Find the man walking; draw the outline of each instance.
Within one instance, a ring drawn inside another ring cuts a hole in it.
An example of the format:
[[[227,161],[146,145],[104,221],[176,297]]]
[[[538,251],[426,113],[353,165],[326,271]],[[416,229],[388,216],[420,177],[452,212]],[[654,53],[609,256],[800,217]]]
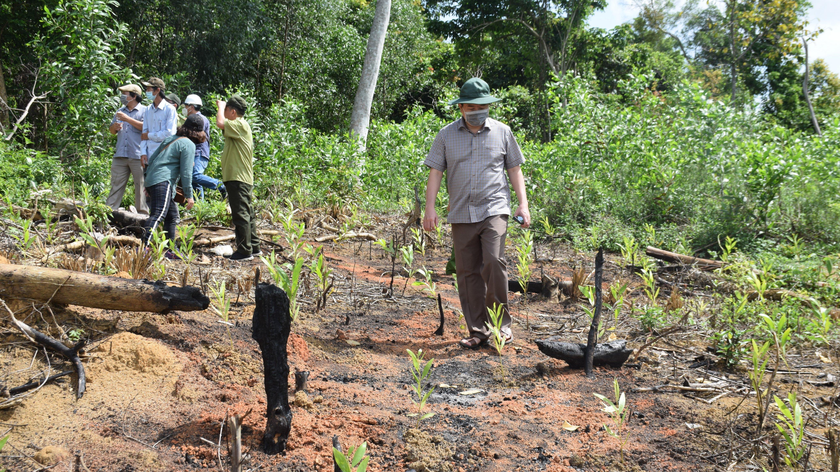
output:
[[[166,87],[162,79],[152,76],[148,81],[141,84],[146,88],[146,97],[153,102],[147,107],[143,122],[141,148],[141,162],[144,168],[148,163],[148,159],[160,145],[164,139],[175,134],[176,130],[176,110],[165,99],[164,91]]]
[[[130,174],[134,177],[135,207],[139,213],[148,214],[148,208],[145,200],[144,183],[144,175],[141,163],[141,133],[145,112],[147,107],[140,104],[142,93],[141,88],[133,83],[119,87],[122,106],[116,114],[109,128],[110,133],[117,135],[117,143],[111,167],[111,189],[105,203],[113,210],[117,210],[120,206]]]
[[[193,185],[194,191],[199,193],[200,197],[204,198],[204,189],[207,188],[214,190],[219,190],[223,200],[226,195],[226,189],[223,183],[219,180],[205,175],[204,173],[209,163],[209,153],[210,125],[209,121],[201,112],[201,108],[203,103],[200,97],[194,94],[189,94],[184,101],[184,108],[188,116],[197,115],[204,121],[204,132],[208,140],[196,146],[196,153],[194,161],[193,176]]]
[[[461,118],[443,128],[437,135],[424,163],[430,170],[426,193],[426,204],[423,226],[426,231],[432,231],[439,222],[435,207],[436,196],[441,185],[443,175],[446,171],[450,205],[447,222],[451,223],[460,301],[470,336],[459,343],[462,347],[474,349],[485,343],[491,334],[486,324],[490,321],[488,309],[500,305],[505,307],[501,332],[508,342],[512,340],[511,319],[507,309],[508,297],[507,269],[504,254],[507,226],[511,203],[508,178],[520,204],[514,212],[514,217],[522,217],[522,228],[529,228],[531,221],[523,176],[520,166],[525,160],[509,126],[488,117],[490,104],[500,100],[491,95],[488,84],[479,78],[471,78],[462,86],[459,98],[449,103],[459,105]]]

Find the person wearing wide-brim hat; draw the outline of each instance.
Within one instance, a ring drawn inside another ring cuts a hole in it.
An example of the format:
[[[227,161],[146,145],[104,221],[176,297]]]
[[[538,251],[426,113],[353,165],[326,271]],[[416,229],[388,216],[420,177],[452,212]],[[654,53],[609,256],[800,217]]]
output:
[[[115,115],[109,128],[110,133],[117,135],[117,141],[111,165],[110,190],[105,203],[113,210],[117,210],[122,202],[129,176],[133,176],[135,191],[135,200],[134,207],[137,212],[148,215],[148,209],[145,197],[143,171],[141,163],[141,136],[146,107],[141,104],[143,93],[140,87],[135,84],[127,84],[118,88],[122,106]]]
[[[512,341],[511,319],[507,309],[508,297],[508,283],[504,253],[506,234],[511,202],[509,186],[513,187],[519,203],[513,214],[523,228],[530,227],[531,220],[521,165],[525,160],[509,127],[489,117],[490,104],[501,100],[493,96],[487,83],[479,78],[471,78],[461,87],[459,97],[449,103],[459,107],[461,118],[443,128],[437,135],[424,163],[430,170],[426,193],[426,205],[423,223],[424,230],[431,232],[439,223],[434,203],[446,171],[450,205],[446,221],[451,224],[459,296],[469,336],[458,343],[463,347],[474,349],[486,343],[491,334],[487,324],[490,320],[487,310],[500,306],[504,307],[501,334],[508,342]]]

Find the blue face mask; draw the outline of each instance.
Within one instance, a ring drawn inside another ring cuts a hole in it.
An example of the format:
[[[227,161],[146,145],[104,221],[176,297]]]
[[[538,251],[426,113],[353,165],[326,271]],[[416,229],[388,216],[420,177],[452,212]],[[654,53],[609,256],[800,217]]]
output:
[[[155,97],[154,93],[149,91],[146,91],[145,93],[148,100],[153,101]]]

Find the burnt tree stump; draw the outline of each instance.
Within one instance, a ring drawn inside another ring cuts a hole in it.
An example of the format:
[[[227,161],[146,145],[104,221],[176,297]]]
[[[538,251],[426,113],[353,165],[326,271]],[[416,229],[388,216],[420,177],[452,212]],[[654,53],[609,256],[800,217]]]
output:
[[[566,361],[570,368],[577,369],[584,367],[585,359],[586,344],[559,341],[556,337],[543,340],[537,340],[536,343],[540,351],[544,354],[550,357]],[[594,348],[593,357],[593,366],[607,365],[613,367],[619,367],[623,365],[629,357],[633,350],[626,347],[626,340],[616,340],[608,342],[596,344]]]
[[[291,429],[292,415],[288,400],[289,372],[287,345],[291,327],[291,320],[289,310],[289,300],[285,292],[273,284],[258,283],[255,293],[256,304],[253,317],[252,338],[257,341],[261,349],[264,365],[265,387],[267,399],[267,422],[261,448],[266,454],[274,454],[285,453],[285,446]]]

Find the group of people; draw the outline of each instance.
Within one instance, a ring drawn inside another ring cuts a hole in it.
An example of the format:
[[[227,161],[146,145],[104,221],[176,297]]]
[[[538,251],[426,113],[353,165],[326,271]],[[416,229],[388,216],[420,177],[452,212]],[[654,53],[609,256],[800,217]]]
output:
[[[512,217],[524,228],[530,227],[531,219],[521,165],[525,159],[509,127],[489,117],[491,104],[499,100],[491,94],[488,84],[479,78],[471,78],[461,87],[459,98],[449,103],[459,106],[461,117],[438,132],[424,163],[429,168],[423,229],[431,232],[439,223],[434,203],[445,173],[450,206],[446,222],[451,224],[460,302],[470,334],[459,342],[462,347],[476,349],[490,338],[488,308],[504,306],[501,334],[512,342],[511,319],[507,310],[508,296],[507,272],[504,251],[511,202],[510,187],[515,191],[519,203]],[[233,96],[226,102],[217,100],[216,126],[221,129],[225,140],[221,160],[223,184],[203,174],[209,161],[209,121],[201,113],[201,98],[190,94],[184,102],[185,120],[176,122],[180,100],[173,94],[164,96],[164,81],[154,77],[143,83],[146,97],[153,103],[147,107],[140,105],[143,97],[139,86],[131,84],[120,87],[123,106],[116,115],[110,129],[118,138],[112,169],[112,189],[107,202],[115,210],[121,201],[129,172],[134,174],[137,210],[148,213],[143,241],[147,245],[151,233],[162,220],[167,238],[174,238],[178,215],[177,205],[172,203],[179,178],[189,210],[193,204],[193,187],[217,189],[228,195],[235,231],[236,251],[229,258],[233,260],[249,260],[261,254],[253,204],[253,145],[251,128],[243,118],[248,107],[241,97]],[[142,186],[149,198],[147,211]]]
[[[228,101],[217,100],[216,126],[223,132],[224,145],[221,157],[222,182],[204,174],[210,159],[210,122],[201,112],[203,101],[195,94],[188,95],[183,104],[176,94],[165,95],[165,82],[159,78],[153,77],[141,83],[146,91],[134,83],[119,87],[121,106],[108,129],[118,137],[111,168],[111,189],[105,203],[114,210],[118,209],[123,198],[129,175],[133,175],[135,188],[135,207],[138,213],[147,214],[142,241],[146,246],[157,226],[162,226],[168,239],[174,240],[179,219],[178,205],[173,202],[180,182],[186,208],[191,209],[194,204],[193,194],[197,193],[203,197],[205,188],[219,191],[223,199],[228,197],[236,238],[236,249],[229,258],[234,261],[249,260],[261,254],[252,200],[253,180],[253,140],[250,126],[244,118],[247,108],[246,100],[234,94]],[[142,105],[143,97],[151,102],[149,106]],[[171,253],[166,253],[170,257],[177,257]]]

